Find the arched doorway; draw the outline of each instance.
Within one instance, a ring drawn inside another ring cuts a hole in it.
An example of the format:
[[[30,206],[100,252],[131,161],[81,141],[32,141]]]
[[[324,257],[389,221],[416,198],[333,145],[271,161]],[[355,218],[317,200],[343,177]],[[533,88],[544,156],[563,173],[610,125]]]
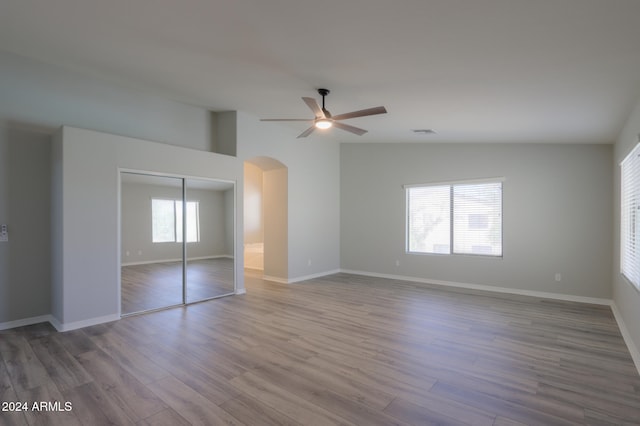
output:
[[[288,169],[284,164],[277,160],[267,157],[256,157],[245,161],[244,166],[244,249],[245,269],[252,272],[261,274],[266,279],[282,282],[287,282],[288,278]]]

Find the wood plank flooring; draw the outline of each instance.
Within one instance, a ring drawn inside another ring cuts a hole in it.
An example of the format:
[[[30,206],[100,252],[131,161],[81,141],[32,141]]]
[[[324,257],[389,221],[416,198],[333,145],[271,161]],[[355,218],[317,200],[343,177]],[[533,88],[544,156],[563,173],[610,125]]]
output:
[[[297,284],[284,285],[246,277],[247,294],[124,319],[112,323],[61,333],[44,324],[0,332],[0,401],[57,401],[73,405],[71,411],[0,412],[0,425],[219,425],[640,425],[640,378],[608,307],[515,296],[437,288],[400,281],[338,274]]]

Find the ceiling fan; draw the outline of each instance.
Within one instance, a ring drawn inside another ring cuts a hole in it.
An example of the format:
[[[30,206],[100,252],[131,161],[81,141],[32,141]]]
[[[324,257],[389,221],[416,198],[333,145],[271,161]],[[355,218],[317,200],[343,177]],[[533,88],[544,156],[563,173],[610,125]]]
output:
[[[316,117],[312,119],[261,119],[261,121],[306,121],[313,122],[312,126],[307,129],[296,138],[308,137],[316,128],[321,129],[327,129],[333,126],[360,136],[368,131],[354,126],[341,123],[342,120],[372,115],[383,114],[387,112],[384,106],[375,107],[332,116],[330,112],[325,107],[325,98],[331,91],[327,89],[321,88],[317,91],[322,97],[322,109],[318,104],[314,98],[304,97],[302,99],[312,111]]]

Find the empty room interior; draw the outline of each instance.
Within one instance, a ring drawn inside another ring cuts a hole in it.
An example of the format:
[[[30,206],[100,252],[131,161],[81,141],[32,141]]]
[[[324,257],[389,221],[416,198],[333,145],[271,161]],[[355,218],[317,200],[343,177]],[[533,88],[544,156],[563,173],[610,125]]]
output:
[[[197,425],[625,425],[640,424],[640,116],[640,3],[636,0],[499,0],[347,1],[86,1],[2,0],[0,10],[0,425]]]

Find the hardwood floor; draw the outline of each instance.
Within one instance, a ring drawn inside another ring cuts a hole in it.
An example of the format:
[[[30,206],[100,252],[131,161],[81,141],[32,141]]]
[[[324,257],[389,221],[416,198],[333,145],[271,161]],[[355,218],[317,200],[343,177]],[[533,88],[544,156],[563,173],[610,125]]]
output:
[[[133,313],[175,305],[182,303],[182,262],[163,262],[159,263],[123,266],[121,270],[121,308],[123,314]],[[190,260],[187,264],[187,303],[233,293],[235,289],[234,284],[234,266],[233,259],[225,258]]]
[[[247,294],[135,317],[61,334],[44,324],[0,332],[0,401],[58,401],[71,403],[71,411],[0,412],[0,424],[100,425],[104,424],[147,425],[231,424],[236,425],[441,425],[599,425],[640,424],[640,378],[608,307],[498,294],[449,290],[393,280],[339,274],[298,284],[283,285],[246,277]]]

